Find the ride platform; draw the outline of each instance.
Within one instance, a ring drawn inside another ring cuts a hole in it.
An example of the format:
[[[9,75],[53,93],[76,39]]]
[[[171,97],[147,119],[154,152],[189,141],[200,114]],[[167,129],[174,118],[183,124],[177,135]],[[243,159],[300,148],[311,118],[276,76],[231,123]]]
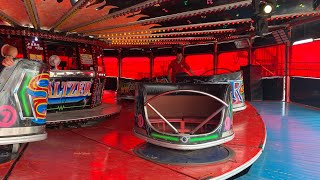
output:
[[[163,179],[167,178],[174,179],[223,179],[234,176],[254,163],[262,152],[266,141],[266,129],[263,121],[255,109],[249,103],[244,111],[234,113],[234,126],[235,138],[227,143],[223,145],[234,152],[233,156],[217,163],[200,165],[189,165],[157,163],[152,161],[141,158],[135,154],[134,149],[145,142],[133,135],[132,131],[134,124],[134,112],[133,103],[125,102],[127,104],[122,104],[122,109],[119,116],[115,116],[94,126],[76,129],[48,129],[48,139],[38,142],[30,143],[28,147],[19,154],[20,157],[15,162],[0,168],[0,179],[9,174],[11,179],[120,179]]]

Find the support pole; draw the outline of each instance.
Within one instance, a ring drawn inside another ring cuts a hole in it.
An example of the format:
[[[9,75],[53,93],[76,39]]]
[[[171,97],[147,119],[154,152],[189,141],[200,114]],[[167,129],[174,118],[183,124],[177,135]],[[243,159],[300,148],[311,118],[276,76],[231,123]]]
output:
[[[284,95],[284,101],[288,103],[290,102],[290,67],[289,69],[290,60],[291,38],[291,28],[289,28],[288,35],[288,42],[286,42],[285,49],[285,59],[284,76],[285,74],[284,81],[284,92],[283,97]]]
[[[122,73],[121,69],[122,65],[122,51],[120,48],[118,51],[118,71],[117,86],[117,92],[119,90],[120,82],[120,80]]]
[[[253,57],[252,42],[252,38],[251,36],[248,40],[249,45],[248,52],[248,65],[250,66],[252,62]]]
[[[217,74],[218,60],[218,42],[215,42],[214,45],[214,62],[213,67],[214,65],[213,69],[214,67],[214,74]]]

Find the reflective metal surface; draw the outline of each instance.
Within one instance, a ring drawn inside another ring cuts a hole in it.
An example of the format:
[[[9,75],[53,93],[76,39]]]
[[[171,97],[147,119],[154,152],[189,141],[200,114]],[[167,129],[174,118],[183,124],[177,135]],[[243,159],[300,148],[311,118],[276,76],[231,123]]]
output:
[[[45,127],[44,125],[42,126],[25,127],[21,127],[5,128],[0,128],[0,138],[8,136],[26,135],[29,134],[39,134],[43,133],[45,131]]]
[[[81,78],[82,77],[86,77],[90,78],[95,77],[95,72],[90,70],[53,70],[51,71],[50,72],[50,76],[51,78],[62,77],[77,77]]]
[[[13,144],[37,141],[42,140],[46,138],[45,126],[46,120],[48,87],[49,79],[49,74],[47,73],[48,67],[45,63],[23,59],[16,59],[14,65],[9,67],[5,67],[0,73],[0,144]]]

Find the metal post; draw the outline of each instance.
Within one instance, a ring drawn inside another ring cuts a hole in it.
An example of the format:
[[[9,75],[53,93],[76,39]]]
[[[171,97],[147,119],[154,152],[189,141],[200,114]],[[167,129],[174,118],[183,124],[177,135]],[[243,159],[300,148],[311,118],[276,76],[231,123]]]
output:
[[[214,45],[214,66],[213,64],[214,68],[213,66],[214,70],[214,74],[217,74],[218,60],[218,42],[215,42]]]
[[[252,38],[251,36],[248,40],[249,45],[248,52],[248,65],[250,66],[252,62],[253,57],[252,59],[253,56],[252,43]]]
[[[120,48],[118,51],[118,71],[117,86],[117,92],[119,90],[121,74],[122,74],[121,68],[122,64],[122,51]]]
[[[289,28],[288,34],[288,38],[289,40],[290,41],[286,42],[285,49],[285,64],[284,71],[285,75],[284,82],[284,98],[285,102],[289,103],[290,101],[290,71],[289,65],[290,61],[290,57],[291,41],[291,28]]]
[[[19,150],[20,146],[20,144],[12,144],[12,152],[13,154],[17,154]]]

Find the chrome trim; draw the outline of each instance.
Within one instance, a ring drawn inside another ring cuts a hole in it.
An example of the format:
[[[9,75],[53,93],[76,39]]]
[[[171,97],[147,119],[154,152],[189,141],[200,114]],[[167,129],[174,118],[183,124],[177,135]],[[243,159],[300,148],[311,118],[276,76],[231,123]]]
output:
[[[319,80],[320,78],[313,77],[301,76],[289,76],[292,78],[299,78],[308,79],[312,79]]]
[[[246,109],[246,105],[239,107],[233,107],[233,112],[236,112],[241,111]]]
[[[232,170],[220,176],[212,178],[209,179],[212,180],[217,180],[219,179],[223,180],[227,179],[235,175],[236,175],[244,170],[254,163],[260,156],[262,154],[262,150],[260,150],[255,156],[245,163],[235,169]]]
[[[24,127],[20,127],[4,128],[0,128],[0,139],[4,137],[13,136],[24,136],[30,134],[41,134],[45,132],[45,126],[43,125],[44,126],[40,126]]]
[[[25,120],[26,119],[23,115],[22,108],[21,110],[21,105],[18,95],[18,89],[19,89],[23,79],[24,79],[24,78],[26,74],[25,70],[22,75],[21,75],[15,88],[14,94],[14,98],[16,102],[16,108],[18,109],[18,113],[21,119],[21,120]]]
[[[268,77],[263,77],[260,79],[271,79],[284,78],[284,76],[272,76]]]
[[[32,135],[17,137],[8,137],[0,138],[0,145],[6,145],[10,144],[25,143],[30,142],[39,141],[43,140],[47,138],[47,133],[45,132],[42,134]]]
[[[83,77],[94,78],[95,76],[95,71],[87,70],[80,70],[82,71],[78,70],[54,70],[50,71],[50,78],[63,77],[61,78],[66,77]]]
[[[233,133],[231,136],[217,140],[199,144],[188,145],[182,144],[175,144],[162,141],[147,137],[138,133],[133,130],[133,132],[137,137],[142,139],[150,143],[164,147],[173,149],[184,150],[194,150],[206,148],[222,144],[230,141],[234,138],[235,134]]]

